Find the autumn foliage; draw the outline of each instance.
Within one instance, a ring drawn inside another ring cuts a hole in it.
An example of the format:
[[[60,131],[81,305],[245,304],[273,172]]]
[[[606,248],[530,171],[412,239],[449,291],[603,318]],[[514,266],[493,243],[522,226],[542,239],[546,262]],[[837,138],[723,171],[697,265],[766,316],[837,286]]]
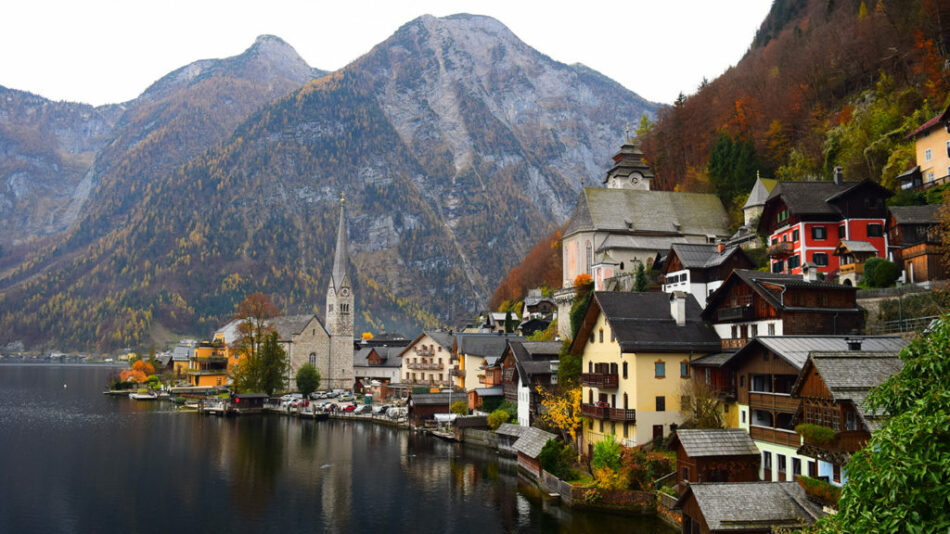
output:
[[[155,369],[149,362],[145,362],[141,360],[137,360],[133,364],[131,369],[122,370],[119,375],[120,380],[124,382],[128,382],[143,383],[151,376],[155,374]]]
[[[520,264],[512,269],[496,289],[489,303],[489,308],[493,310],[498,308],[505,301],[515,302],[523,299],[529,289],[544,286],[555,288],[561,286],[562,270],[562,263],[561,244],[562,230],[559,229],[547,235],[535,244]]]

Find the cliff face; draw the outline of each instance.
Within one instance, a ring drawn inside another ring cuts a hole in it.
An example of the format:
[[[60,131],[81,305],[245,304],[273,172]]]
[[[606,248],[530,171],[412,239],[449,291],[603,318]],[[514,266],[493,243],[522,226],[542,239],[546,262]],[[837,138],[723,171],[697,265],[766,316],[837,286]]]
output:
[[[165,135],[187,110],[198,109],[215,118],[228,105],[220,94],[173,109],[182,94],[201,94],[203,81],[216,79],[200,62],[171,74],[148,89],[116,127],[120,157],[106,157],[88,215],[72,232],[70,240],[0,278],[0,337],[38,342],[51,331],[63,333],[57,343],[102,347],[142,344],[159,330],[202,333],[225,319],[245,293],[259,290],[275,295],[286,312],[321,311],[328,280],[339,197],[346,197],[359,331],[404,330],[465,322],[485,304],[495,283],[523,256],[530,243],[564,222],[581,187],[599,182],[627,124],[657,107],[588,68],[561,64],[528,47],[494,19],[459,14],[448,18],[421,17],[403,26],[393,36],[341,71],[319,78],[251,113],[241,124],[215,123],[222,142],[197,152],[191,126]],[[139,127],[163,118],[171,125],[143,136]],[[20,313],[3,313],[14,299],[28,303]],[[285,62],[290,72],[307,75],[297,62]],[[186,165],[163,159],[170,151]],[[72,313],[55,313],[57,307],[68,307]]]

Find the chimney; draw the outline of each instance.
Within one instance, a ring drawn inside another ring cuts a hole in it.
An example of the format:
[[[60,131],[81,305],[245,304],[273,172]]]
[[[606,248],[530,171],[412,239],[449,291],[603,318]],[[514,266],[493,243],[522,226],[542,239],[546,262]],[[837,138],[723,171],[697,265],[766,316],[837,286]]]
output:
[[[811,262],[807,262],[802,265],[802,269],[805,280],[810,283],[817,282],[818,280],[818,274],[817,265]]]
[[[719,254],[721,254],[724,252],[725,248],[725,243],[721,241],[718,244],[717,249]]]
[[[843,168],[837,165],[834,169],[834,183],[837,185],[841,185],[843,182]]]
[[[686,322],[686,293],[681,291],[675,291],[671,294],[670,301],[670,314],[675,321],[677,326],[684,326]]]
[[[860,351],[862,346],[862,338],[846,338],[845,340],[848,346],[848,351]]]

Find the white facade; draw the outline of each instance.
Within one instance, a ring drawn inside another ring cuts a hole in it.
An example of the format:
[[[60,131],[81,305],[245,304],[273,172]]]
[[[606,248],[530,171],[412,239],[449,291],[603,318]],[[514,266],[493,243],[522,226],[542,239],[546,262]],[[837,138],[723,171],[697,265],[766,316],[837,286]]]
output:
[[[518,399],[518,405],[517,409],[518,419],[518,424],[526,427],[530,426],[530,397],[531,393],[530,388],[526,387],[519,376],[517,389]]]
[[[792,481],[796,475],[808,475],[811,463],[816,462],[813,458],[797,454],[797,447],[787,446],[759,440],[753,440],[760,452],[760,458],[759,479],[763,481],[779,481],[779,472],[784,461],[784,481]],[[751,426],[751,419],[752,415],[748,405],[739,404],[739,427],[749,433]],[[770,466],[771,477],[766,479],[764,474],[766,465]],[[822,476],[819,463],[819,476]],[[795,472],[797,464],[799,471]],[[829,481],[830,479],[830,464],[829,466]]]
[[[717,323],[713,325],[714,329],[721,339],[751,339],[757,336],[783,336],[782,319],[776,319],[731,323]],[[743,327],[745,327],[746,335],[742,335]]]
[[[669,273],[666,277],[667,283],[662,285],[662,290],[667,293],[672,293],[676,291],[686,292],[692,294],[696,299],[701,307],[705,309],[707,297],[722,285],[723,280],[718,280],[706,283],[691,281],[690,273],[688,269],[684,269],[679,271]]]

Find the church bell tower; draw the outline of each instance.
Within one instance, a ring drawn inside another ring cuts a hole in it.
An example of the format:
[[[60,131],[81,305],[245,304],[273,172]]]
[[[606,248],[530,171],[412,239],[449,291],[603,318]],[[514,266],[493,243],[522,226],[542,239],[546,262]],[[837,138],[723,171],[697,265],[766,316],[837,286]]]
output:
[[[330,346],[328,362],[324,377],[328,388],[339,388],[352,389],[354,385],[353,359],[354,355],[354,299],[350,278],[347,272],[348,255],[345,210],[345,200],[341,195],[339,223],[333,266],[326,301],[326,326],[330,336]]]

